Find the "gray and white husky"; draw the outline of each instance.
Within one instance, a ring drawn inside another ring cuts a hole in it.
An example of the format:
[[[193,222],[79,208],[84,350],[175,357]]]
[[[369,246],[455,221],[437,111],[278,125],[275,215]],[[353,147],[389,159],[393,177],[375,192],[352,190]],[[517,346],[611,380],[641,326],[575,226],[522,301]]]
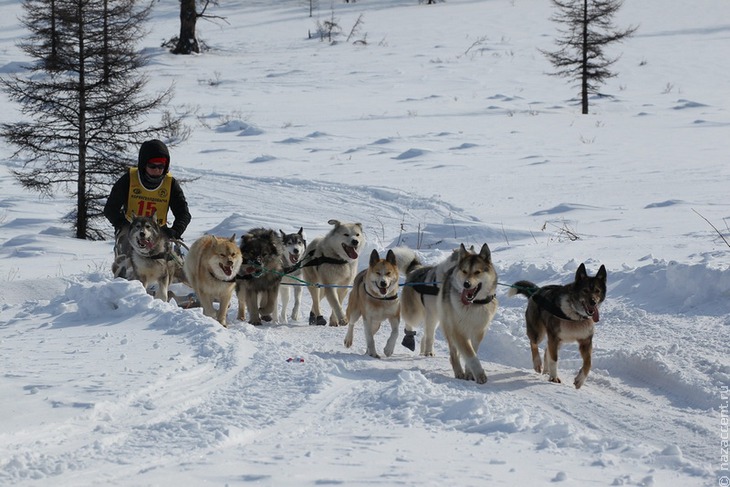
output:
[[[146,289],[154,284],[156,285],[155,298],[168,301],[168,289],[176,274],[180,274],[181,262],[173,253],[173,244],[161,230],[156,214],[150,217],[134,216],[128,227],[117,234],[115,248],[116,257],[111,267],[115,277],[121,277],[131,280],[139,280]]]
[[[299,231],[294,233],[286,233],[279,229],[284,251],[282,258],[284,276],[282,278],[279,290],[279,297],[281,304],[281,309],[279,319],[280,324],[287,322],[287,309],[292,293],[294,297],[294,303],[291,314],[291,319],[297,321],[300,316],[300,312],[301,298],[303,290],[300,281],[291,277],[297,278],[302,275],[301,264],[301,260],[304,256],[307,244],[302,226]]]
[[[345,223],[332,219],[327,222],[334,227],[326,235],[312,240],[307,247],[303,271],[304,278],[309,284],[308,289],[312,297],[312,308],[309,318],[309,325],[323,325],[327,323],[320,309],[320,301],[325,296],[332,310],[329,322],[330,326],[342,326],[347,325],[346,315],[342,305],[349,289],[352,285],[358,270],[358,259],[365,242],[365,237],[361,223]]]

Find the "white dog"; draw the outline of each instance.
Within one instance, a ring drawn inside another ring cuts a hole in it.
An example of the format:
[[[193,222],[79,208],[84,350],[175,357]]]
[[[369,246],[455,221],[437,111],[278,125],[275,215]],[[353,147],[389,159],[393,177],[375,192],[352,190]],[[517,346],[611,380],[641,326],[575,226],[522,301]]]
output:
[[[342,306],[345,296],[352,285],[357,272],[359,254],[364,244],[365,240],[361,223],[343,223],[334,219],[327,222],[334,227],[329,233],[322,237],[315,238],[307,247],[303,268],[304,279],[310,284],[308,288],[312,298],[312,308],[309,318],[309,325],[323,325],[327,323],[320,310],[320,300],[325,296],[332,310],[329,325],[334,326],[342,326],[347,325],[346,316]]]

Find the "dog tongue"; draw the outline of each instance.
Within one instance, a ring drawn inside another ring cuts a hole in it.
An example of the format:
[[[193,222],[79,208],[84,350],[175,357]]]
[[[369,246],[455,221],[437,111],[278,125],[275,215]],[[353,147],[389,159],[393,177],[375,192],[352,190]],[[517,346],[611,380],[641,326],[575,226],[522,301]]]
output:
[[[382,295],[385,295],[387,292],[387,287],[378,287],[379,291]]]
[[[464,305],[468,305],[469,304],[473,301],[474,297],[476,291],[471,289],[463,289],[461,295],[461,300]]]
[[[298,255],[296,254],[290,253],[289,255],[289,259],[292,264],[296,264],[298,261]]]
[[[356,259],[358,258],[358,254],[354,247],[348,246],[343,244],[343,247],[347,255],[352,259]]]
[[[592,317],[593,321],[597,323],[599,320],[599,311],[598,307],[596,307],[592,315]]]

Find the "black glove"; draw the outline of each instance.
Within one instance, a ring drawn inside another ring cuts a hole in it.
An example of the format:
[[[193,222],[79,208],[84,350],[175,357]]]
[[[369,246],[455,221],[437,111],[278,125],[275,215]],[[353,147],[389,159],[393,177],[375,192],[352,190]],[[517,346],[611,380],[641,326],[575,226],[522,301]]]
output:
[[[172,239],[174,240],[178,238],[176,234],[172,228],[165,226],[161,228],[162,232],[169,238],[167,239]]]

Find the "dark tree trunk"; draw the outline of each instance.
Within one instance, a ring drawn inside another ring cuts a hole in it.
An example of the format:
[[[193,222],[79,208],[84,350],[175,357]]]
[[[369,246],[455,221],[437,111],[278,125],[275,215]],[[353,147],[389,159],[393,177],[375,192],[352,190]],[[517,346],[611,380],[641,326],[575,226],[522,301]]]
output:
[[[589,48],[588,44],[589,40],[588,27],[589,23],[588,18],[588,0],[584,0],[583,5],[582,34],[582,54],[581,69],[582,73],[581,80],[581,98],[582,114],[588,114],[589,110],[588,96],[589,88],[588,57],[588,52]]]
[[[172,51],[173,54],[184,54],[199,53],[200,50],[196,35],[196,25],[198,14],[196,7],[196,0],[180,0],[180,33],[176,47]]]

